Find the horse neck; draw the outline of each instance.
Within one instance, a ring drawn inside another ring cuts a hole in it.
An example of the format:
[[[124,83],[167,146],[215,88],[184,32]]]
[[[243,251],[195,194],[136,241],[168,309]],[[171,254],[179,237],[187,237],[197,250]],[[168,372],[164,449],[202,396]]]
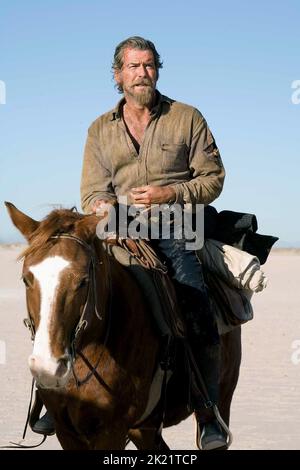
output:
[[[152,335],[152,328],[148,310],[138,285],[126,268],[119,263],[116,259],[108,254],[101,240],[97,239],[94,245],[100,264],[97,276],[96,289],[98,296],[97,300],[100,305],[104,305],[105,298],[104,329],[109,328],[112,334],[119,336],[121,331],[123,336],[127,335],[132,338],[139,335],[138,331],[143,331],[147,330],[149,335]]]
[[[110,265],[110,262],[107,254],[103,246],[103,241],[102,243],[100,239],[95,239],[93,243],[93,246],[96,257],[98,270],[98,276],[100,271],[101,275],[101,283],[105,289],[105,290],[109,288]]]

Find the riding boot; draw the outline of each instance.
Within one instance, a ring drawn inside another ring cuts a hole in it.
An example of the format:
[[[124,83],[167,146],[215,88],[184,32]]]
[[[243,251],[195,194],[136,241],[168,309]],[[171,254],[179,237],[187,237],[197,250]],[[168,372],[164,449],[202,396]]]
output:
[[[46,413],[34,423],[32,423],[31,428],[33,432],[44,435],[50,436],[55,434],[55,427],[53,418],[50,412],[46,410]]]
[[[29,420],[29,424],[33,432],[40,434],[49,436],[55,434],[55,430],[54,421],[52,415],[47,411],[40,419],[40,413],[44,405],[38,389],[36,389],[35,394],[35,398],[34,403],[31,410]]]
[[[211,450],[215,449],[226,448],[227,437],[223,432],[216,418],[214,410],[218,403],[219,397],[220,355],[220,346],[219,337],[216,325],[213,319],[213,312],[206,307],[206,312],[192,311],[186,312],[187,325],[189,346],[197,368],[200,374],[200,380],[194,372],[196,378],[197,386],[192,388],[193,404],[197,423],[196,434],[196,443],[198,448],[204,450]]]
[[[219,382],[220,360],[220,344],[207,344],[202,346],[198,344],[195,352],[195,345],[193,346],[194,354],[197,364],[207,392],[207,397],[208,401],[204,402],[197,397],[195,401],[196,431],[196,443],[198,448],[204,450],[211,450],[215,449],[226,448],[227,441],[227,437],[224,433],[215,415],[214,410],[218,403],[219,395]]]
[[[197,427],[196,444],[199,449],[208,450],[226,448],[227,438],[223,433],[216,416],[219,393],[220,347],[220,340],[213,310],[205,283],[201,281],[202,277],[198,270],[195,275],[199,277],[197,281],[198,288],[192,285],[195,283],[191,274],[193,270],[192,267],[184,277],[178,269],[181,280],[176,282],[176,289],[183,318],[185,319],[187,332],[187,350],[188,360],[191,372],[191,386],[192,404],[194,409],[197,422]]]

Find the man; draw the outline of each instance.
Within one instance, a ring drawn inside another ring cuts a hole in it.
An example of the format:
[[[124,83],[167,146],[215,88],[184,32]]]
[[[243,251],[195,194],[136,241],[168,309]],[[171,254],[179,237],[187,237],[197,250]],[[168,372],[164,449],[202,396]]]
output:
[[[153,43],[140,37],[131,37],[120,43],[115,50],[113,69],[117,88],[124,96],[115,109],[99,117],[90,127],[85,149],[81,187],[82,206],[85,213],[96,212],[105,202],[115,203],[119,196],[127,196],[129,203],[146,205],[168,203],[208,204],[218,197],[222,189],[225,174],[217,146],[204,118],[195,108],[175,101],[159,93],[156,86],[162,64]],[[177,240],[171,239],[160,239],[153,242],[158,252],[165,261],[179,293],[186,319],[190,344],[202,374],[212,404],[218,403],[219,338],[210,307],[201,267],[194,251],[186,249],[186,239]],[[203,401],[195,396],[194,405],[198,422],[197,435],[197,446],[203,449],[219,448],[226,445],[226,439],[214,415],[212,406],[203,410]]]
[[[105,202],[115,202],[119,196],[127,196],[130,203],[149,205],[175,202],[181,204],[208,204],[218,197],[222,189],[225,174],[217,146],[205,120],[198,110],[162,95],[155,89],[162,63],[153,43],[140,37],[130,37],[116,47],[113,64],[114,76],[118,90],[125,95],[115,109],[99,117],[90,127],[85,150],[81,186],[82,206],[85,213],[95,212]],[[216,405],[218,398],[219,340],[210,306],[200,264],[194,251],[186,249],[185,240],[170,239],[154,240],[154,246],[167,264],[184,306],[190,343],[203,377],[211,402]],[[198,429],[197,445],[202,448],[218,448],[226,445],[226,439],[217,422],[211,408],[195,412],[202,432]],[[195,405],[196,410],[202,404],[200,399]]]

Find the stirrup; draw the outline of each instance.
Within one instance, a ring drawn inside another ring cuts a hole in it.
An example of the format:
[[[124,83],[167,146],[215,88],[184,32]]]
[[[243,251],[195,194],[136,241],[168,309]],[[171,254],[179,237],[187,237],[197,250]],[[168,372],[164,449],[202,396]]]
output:
[[[195,417],[196,421],[196,445],[199,450],[225,450],[228,448],[227,439],[220,425],[219,424],[217,419],[214,419],[211,421],[202,425],[202,430],[201,430],[199,421]]]

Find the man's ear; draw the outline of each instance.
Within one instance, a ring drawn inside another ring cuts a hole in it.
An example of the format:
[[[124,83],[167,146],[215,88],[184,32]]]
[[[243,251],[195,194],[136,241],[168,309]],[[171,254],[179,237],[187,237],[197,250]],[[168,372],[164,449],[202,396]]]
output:
[[[118,69],[114,70],[114,78],[118,86],[120,84],[121,80],[120,73],[122,72]]]
[[[7,209],[11,219],[13,223],[26,239],[29,241],[34,231],[39,227],[40,224],[41,223],[31,218],[16,208],[13,204],[9,202],[4,202]]]

